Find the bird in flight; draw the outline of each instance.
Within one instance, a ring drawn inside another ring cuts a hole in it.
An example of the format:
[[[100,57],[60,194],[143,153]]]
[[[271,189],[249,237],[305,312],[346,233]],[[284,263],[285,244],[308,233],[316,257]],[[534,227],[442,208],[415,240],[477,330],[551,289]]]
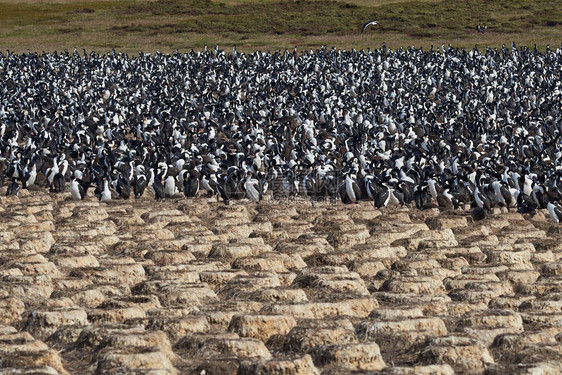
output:
[[[366,30],[368,26],[373,25],[377,25],[378,23],[378,22],[373,20],[369,20],[363,25],[362,29],[362,33]]]

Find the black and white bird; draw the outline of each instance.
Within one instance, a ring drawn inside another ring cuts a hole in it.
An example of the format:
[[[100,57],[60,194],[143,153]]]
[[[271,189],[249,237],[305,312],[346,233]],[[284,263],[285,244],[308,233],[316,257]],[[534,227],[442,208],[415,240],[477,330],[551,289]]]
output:
[[[216,174],[210,174],[209,177],[207,175],[203,175],[201,179],[201,184],[210,197],[214,196],[216,193],[216,187],[217,181]]]
[[[45,177],[46,177],[48,183],[48,187],[52,188],[53,186],[55,174],[56,176],[59,172],[59,166],[57,161],[57,157],[56,156],[53,160],[53,164],[52,168],[48,168],[45,173]]]
[[[378,22],[374,20],[369,20],[363,25],[361,33],[362,32],[363,33],[369,26],[373,26],[378,24]]]
[[[557,202],[549,202],[546,207],[549,214],[552,219],[559,223],[562,221],[562,206]]]
[[[438,206],[441,210],[451,210],[455,209],[458,205],[454,197],[450,192],[449,189],[445,189],[442,193],[437,195],[437,199],[436,199]]]
[[[244,183],[244,188],[246,192],[246,198],[252,201],[258,201],[262,199],[262,193],[259,186],[259,180],[255,178],[251,172],[248,172],[248,174]]]
[[[382,188],[378,192],[375,196],[374,203],[374,207],[379,208],[386,207],[390,205],[404,205],[404,198],[402,193],[393,187],[386,184],[383,184]]]
[[[173,197],[174,195],[178,193],[178,189],[176,185],[176,181],[174,177],[173,176],[169,176],[165,179],[164,184],[164,189],[165,197],[168,198]]]
[[[485,192],[480,190],[477,186],[473,193],[475,201],[475,205],[480,208],[484,209],[488,212],[491,212],[492,208],[492,204],[491,201]]]
[[[357,203],[361,197],[361,190],[354,178],[349,175],[346,175],[344,182],[340,188],[339,192],[341,199],[344,204]]]
[[[200,187],[199,180],[195,171],[190,171],[183,174],[183,179],[182,183],[184,196],[188,198],[194,197],[198,194]]]
[[[97,194],[99,201],[104,202],[108,201],[112,199],[112,195],[111,191],[109,187],[109,182],[107,178],[103,178],[102,185],[101,189],[99,189]]]
[[[427,185],[417,185],[414,189],[414,196],[413,198],[417,209],[423,209],[427,208],[428,204],[430,203],[431,197],[428,191],[427,192],[428,188]]]
[[[486,210],[483,208],[476,206],[478,207],[473,208],[471,212],[471,216],[474,222],[475,221],[480,221],[485,219],[487,215]]]
[[[6,196],[18,196],[20,189],[19,183],[18,183],[16,178],[13,178],[12,181],[13,182],[9,184],[6,192]]]
[[[145,169],[143,165],[140,165],[136,167],[136,171],[133,178],[132,183],[133,190],[134,196],[135,198],[139,198],[142,196],[147,185],[147,178],[145,174]]]
[[[60,193],[64,191],[65,187],[65,178],[63,173],[59,172],[60,173],[55,174],[53,181],[53,186],[51,190],[55,192],[56,193]]]
[[[124,178],[119,174],[116,181],[114,188],[116,192],[119,197],[125,200],[128,200],[130,196],[130,184],[128,180],[129,179]]]
[[[32,162],[31,169],[28,165],[24,168],[22,180],[23,188],[28,188],[34,185],[36,180],[37,174],[36,164]]]
[[[161,201],[165,199],[166,197],[165,187],[162,181],[162,174],[160,173],[155,176],[154,181],[152,185],[153,192],[156,200]]]
[[[83,200],[85,196],[85,191],[83,187],[78,181],[79,180],[75,177],[71,180],[70,185],[70,189],[71,195],[74,200]]]

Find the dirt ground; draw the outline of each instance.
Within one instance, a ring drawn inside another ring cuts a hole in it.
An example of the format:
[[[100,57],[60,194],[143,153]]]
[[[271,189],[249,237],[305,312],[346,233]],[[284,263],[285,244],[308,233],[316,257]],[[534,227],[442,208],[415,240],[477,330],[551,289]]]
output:
[[[148,197],[137,200],[100,203],[92,197],[78,203],[65,195],[23,191],[19,197],[0,197],[0,374],[368,374],[562,374],[562,227],[540,212],[533,217],[500,211],[486,220],[473,223],[468,212],[413,211],[407,208],[376,210],[367,202],[355,205],[274,202],[223,204],[207,199],[171,199],[159,204]]]

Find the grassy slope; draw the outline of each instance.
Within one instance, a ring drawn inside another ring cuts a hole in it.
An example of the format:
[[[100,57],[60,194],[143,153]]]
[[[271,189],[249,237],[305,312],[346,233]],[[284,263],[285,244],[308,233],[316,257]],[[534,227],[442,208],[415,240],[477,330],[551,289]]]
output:
[[[236,44],[239,50],[274,50],[288,48],[315,48],[323,45],[351,48],[381,47],[382,41],[394,48],[413,44],[426,47],[443,43],[459,47],[486,46],[497,46],[515,41],[520,45],[558,46],[562,41],[562,6],[554,6],[560,1],[534,0],[452,0],[448,1],[428,0],[339,0],[335,1],[317,0],[224,0],[220,1],[198,0],[162,0],[154,1],[132,0],[18,0],[0,0],[0,50],[25,51],[46,51],[79,48],[104,52],[113,48],[133,53],[140,50],[168,52],[174,50],[200,49],[205,45],[213,46],[217,43],[226,48]],[[361,34],[360,26],[368,19],[377,19],[381,24]],[[483,36],[475,29],[478,24],[488,24],[488,32]]]

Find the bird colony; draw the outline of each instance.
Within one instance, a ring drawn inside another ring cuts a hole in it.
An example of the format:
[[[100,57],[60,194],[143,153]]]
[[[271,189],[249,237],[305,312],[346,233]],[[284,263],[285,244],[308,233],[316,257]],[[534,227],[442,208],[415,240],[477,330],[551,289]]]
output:
[[[136,198],[149,192],[159,201],[174,197],[216,196],[219,201],[275,199],[301,199],[307,204],[323,201],[354,203],[367,199],[377,208],[393,205],[411,205],[421,209],[436,207],[443,209],[472,208],[475,219],[485,217],[495,206],[526,213],[545,208],[556,222],[561,218],[562,181],[560,136],[562,129],[562,50],[517,48],[514,44],[500,49],[466,50],[442,47],[425,51],[417,48],[350,51],[325,48],[299,53],[292,51],[243,53],[210,48],[199,52],[160,54],[141,53],[133,57],[115,52],[104,55],[73,52],[0,54],[0,183],[9,195],[17,195],[21,189],[49,189],[52,193],[70,192],[75,200],[83,199],[91,189],[100,201]]]

